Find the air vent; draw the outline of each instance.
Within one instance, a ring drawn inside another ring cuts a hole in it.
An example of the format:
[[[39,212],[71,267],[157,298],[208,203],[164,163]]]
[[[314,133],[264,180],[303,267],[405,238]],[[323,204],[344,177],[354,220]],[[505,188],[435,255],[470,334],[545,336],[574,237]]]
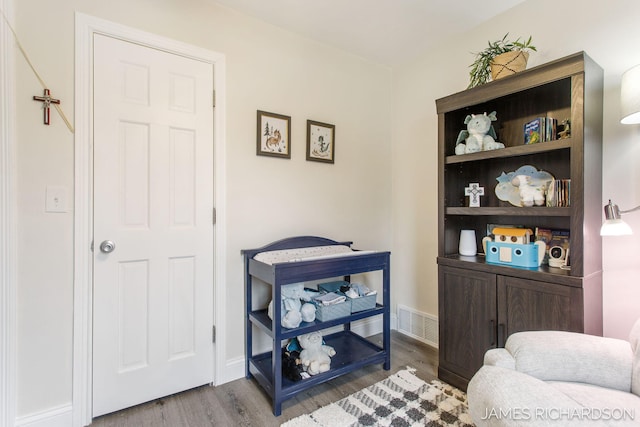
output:
[[[402,305],[398,304],[397,311],[398,331],[404,334],[412,337],[437,348],[438,346],[438,321],[437,317],[418,311]]]

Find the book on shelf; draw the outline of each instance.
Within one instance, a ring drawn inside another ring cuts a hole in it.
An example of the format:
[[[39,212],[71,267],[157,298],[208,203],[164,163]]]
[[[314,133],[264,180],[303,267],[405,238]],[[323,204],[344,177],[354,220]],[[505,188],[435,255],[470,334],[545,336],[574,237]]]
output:
[[[571,179],[552,179],[550,182],[546,191],[546,207],[570,207],[571,193]]]
[[[524,144],[535,144],[535,143],[551,141],[557,139],[557,119],[546,117],[539,117],[530,121],[524,125]]]
[[[566,252],[569,248],[570,240],[570,231],[565,229],[552,229],[536,227],[535,232],[535,241],[541,240],[545,242],[546,246],[544,258],[542,262],[544,264],[548,264],[550,247],[558,246],[562,247]]]

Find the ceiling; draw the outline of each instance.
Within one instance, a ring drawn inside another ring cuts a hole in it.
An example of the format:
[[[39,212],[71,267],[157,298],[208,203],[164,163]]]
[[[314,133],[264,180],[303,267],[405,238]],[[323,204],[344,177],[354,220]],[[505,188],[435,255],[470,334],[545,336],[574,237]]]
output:
[[[322,43],[335,47],[376,62],[391,66],[400,64],[414,59],[444,38],[465,32],[525,0],[484,0],[480,3],[468,0],[214,0],[219,4]]]

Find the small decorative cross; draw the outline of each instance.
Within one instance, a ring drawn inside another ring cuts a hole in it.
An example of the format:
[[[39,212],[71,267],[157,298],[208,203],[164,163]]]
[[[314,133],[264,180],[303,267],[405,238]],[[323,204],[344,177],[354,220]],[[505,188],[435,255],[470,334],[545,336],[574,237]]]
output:
[[[33,96],[33,100],[40,101],[38,102],[43,102],[44,120],[44,124],[49,126],[50,122],[50,104],[60,104],[60,100],[52,98],[50,94],[50,89],[44,89],[44,96]]]
[[[480,187],[478,183],[470,183],[468,187],[465,187],[465,196],[469,196],[469,207],[480,207],[480,196],[484,196],[484,187]]]

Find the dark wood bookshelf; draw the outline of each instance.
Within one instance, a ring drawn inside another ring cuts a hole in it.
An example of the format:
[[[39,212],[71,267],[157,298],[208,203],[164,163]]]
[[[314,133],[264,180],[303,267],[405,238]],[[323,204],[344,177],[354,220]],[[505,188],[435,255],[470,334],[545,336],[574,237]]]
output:
[[[599,234],[602,206],[602,130],[603,70],[582,51],[520,73],[436,100],[438,119],[438,242],[440,355],[439,378],[464,389],[472,375],[481,367],[485,350],[502,346],[510,334],[524,330],[557,329],[602,335],[602,243]],[[491,224],[522,226],[535,231],[536,227],[570,230],[570,269],[553,268],[545,265],[535,268],[519,268],[508,265],[487,263],[482,250],[482,240]],[[518,207],[499,199],[494,190],[502,173],[509,173],[527,164],[549,173],[556,179],[571,180],[569,207]],[[455,144],[467,115],[497,112],[494,128],[505,149],[455,155]],[[528,145],[524,144],[524,125],[539,116],[571,121],[571,137]],[[459,256],[458,248],[460,229],[475,229],[479,254],[474,257]],[[463,190],[473,181],[485,188],[480,207],[469,207]],[[463,343],[469,350],[459,351]]]

